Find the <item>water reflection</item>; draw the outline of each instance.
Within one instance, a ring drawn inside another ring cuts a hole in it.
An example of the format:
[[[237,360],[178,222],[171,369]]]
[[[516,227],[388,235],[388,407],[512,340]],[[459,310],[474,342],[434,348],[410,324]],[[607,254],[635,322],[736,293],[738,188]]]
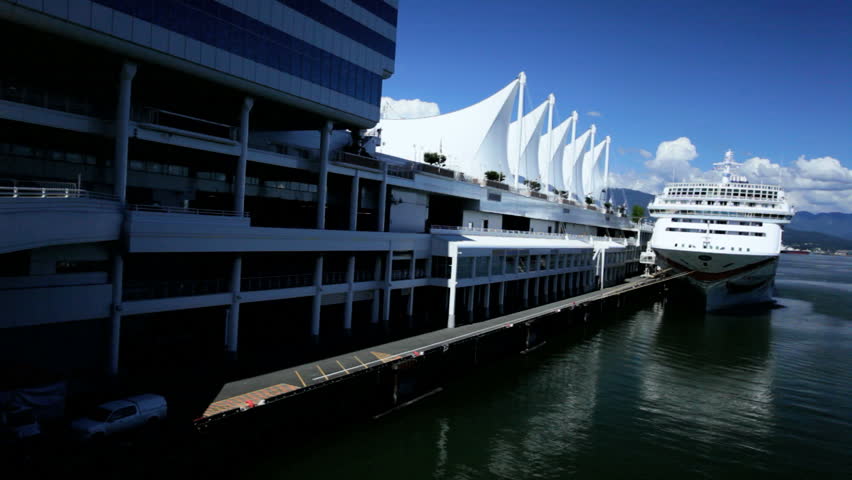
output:
[[[708,459],[717,454],[720,444],[726,443],[741,455],[757,458],[768,451],[774,423],[772,384],[776,365],[770,353],[772,338],[771,320],[774,309],[753,310],[736,314],[712,314],[674,303],[669,303],[662,314],[644,363],[644,370],[641,375],[641,398],[640,409],[651,435],[661,442],[670,442],[673,449],[683,448]]]

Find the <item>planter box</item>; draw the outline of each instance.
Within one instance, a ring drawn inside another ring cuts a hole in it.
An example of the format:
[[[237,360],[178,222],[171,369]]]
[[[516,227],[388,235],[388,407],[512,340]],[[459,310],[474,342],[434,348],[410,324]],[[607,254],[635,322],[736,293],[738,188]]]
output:
[[[509,191],[509,186],[498,181],[490,180],[485,179],[487,180],[485,182],[487,186],[507,191]]]

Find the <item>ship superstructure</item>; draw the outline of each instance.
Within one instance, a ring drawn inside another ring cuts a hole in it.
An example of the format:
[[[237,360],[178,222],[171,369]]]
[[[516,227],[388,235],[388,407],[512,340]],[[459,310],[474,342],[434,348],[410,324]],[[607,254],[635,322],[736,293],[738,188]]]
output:
[[[733,159],[733,152],[729,150],[723,162],[714,164],[723,175],[720,183],[669,183],[649,206],[649,214],[657,219],[650,245],[656,254],[658,261],[677,270],[694,272],[689,278],[691,283],[699,287],[706,296],[708,310],[725,308],[740,304],[770,301],[775,272],[782,239],[782,225],[790,222],[794,212],[780,186],[749,183],[745,177],[732,174],[738,164]]]

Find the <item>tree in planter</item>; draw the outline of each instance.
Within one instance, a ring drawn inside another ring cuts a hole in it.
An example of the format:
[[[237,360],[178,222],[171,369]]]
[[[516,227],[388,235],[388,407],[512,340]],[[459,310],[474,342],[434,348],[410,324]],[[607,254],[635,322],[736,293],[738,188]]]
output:
[[[627,205],[623,204],[618,207],[618,211],[619,215],[623,217],[625,214],[626,210],[626,206]]]
[[[505,177],[505,176],[502,172],[492,171],[487,171],[483,173],[487,180],[489,180],[493,181],[500,182],[504,181]]]
[[[604,207],[606,212],[611,213],[611,210],[612,204],[608,201],[604,203]]]
[[[590,207],[593,203],[593,200],[590,194],[585,197],[585,201],[586,205]]]
[[[529,187],[530,191],[534,192],[538,192],[541,188],[541,184],[539,182],[532,180],[525,180],[523,183]]]
[[[439,167],[439,168],[444,166],[446,162],[446,155],[441,154],[436,152],[425,152],[423,158],[425,163]]]
[[[568,199],[568,195],[570,193],[566,190],[562,190],[554,189],[554,194],[563,199]]]
[[[632,207],[631,214],[632,220],[635,222],[639,222],[641,218],[645,216],[645,211],[643,207],[639,205],[635,205]]]

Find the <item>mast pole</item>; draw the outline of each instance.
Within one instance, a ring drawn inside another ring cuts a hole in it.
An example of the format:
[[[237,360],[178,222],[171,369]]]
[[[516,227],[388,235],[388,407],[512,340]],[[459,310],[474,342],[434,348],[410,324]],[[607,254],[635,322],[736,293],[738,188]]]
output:
[[[514,187],[518,189],[521,163],[521,159],[523,155],[523,131],[524,97],[524,90],[526,82],[526,76],[524,72],[519,73],[520,90],[519,95],[518,111],[519,133],[519,142],[518,157],[516,161],[516,171],[514,183]]]
[[[548,155],[547,160],[545,163],[545,174],[544,183],[545,193],[548,194],[550,190],[551,170],[550,166],[552,161],[553,147],[552,129],[553,123],[553,113],[555,102],[555,96],[552,92],[548,98],[549,105],[548,110],[548,140],[549,138],[548,147]]]

